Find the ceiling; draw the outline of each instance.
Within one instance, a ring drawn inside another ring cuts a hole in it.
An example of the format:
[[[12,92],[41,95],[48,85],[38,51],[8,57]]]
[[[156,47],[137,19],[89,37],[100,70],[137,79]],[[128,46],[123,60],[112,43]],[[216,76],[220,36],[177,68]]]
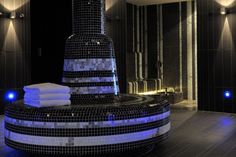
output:
[[[185,1],[192,1],[190,0],[127,0],[127,2],[132,4],[140,6],[147,5],[161,4],[170,3],[178,2]]]

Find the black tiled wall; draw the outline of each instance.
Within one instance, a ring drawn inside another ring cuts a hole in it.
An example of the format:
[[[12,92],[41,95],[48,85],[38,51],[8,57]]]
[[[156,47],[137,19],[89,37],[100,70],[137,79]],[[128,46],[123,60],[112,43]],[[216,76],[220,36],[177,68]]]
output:
[[[236,15],[234,11],[236,7],[234,2],[233,6],[227,7],[229,14],[225,15],[221,15],[220,12],[221,5],[215,1],[211,0],[198,0],[198,63],[199,89],[198,93],[199,97],[199,109],[202,110],[212,111],[227,112],[236,112],[236,65],[235,61],[236,57],[235,47],[236,29],[235,30],[236,24],[235,19]],[[232,99],[224,99],[224,91],[228,90],[232,92]]]
[[[30,1],[26,2],[28,3],[22,4],[16,11],[22,13],[25,15],[23,19],[15,18],[17,19],[0,18],[0,114],[3,113],[5,103],[4,98],[5,92],[9,90],[13,90],[18,91],[18,98],[22,98],[22,87],[30,83],[31,78],[30,69],[31,44],[30,39],[31,38],[30,33]],[[3,0],[0,4],[0,8],[5,12],[7,11]],[[11,5],[14,6],[14,4]]]
[[[46,82],[50,82],[61,83],[63,67],[63,62],[65,46],[66,39],[72,34],[72,17],[71,12],[72,0],[64,0],[56,2],[52,1],[44,0],[39,1],[33,1],[31,6],[32,18],[32,83]],[[113,39],[117,62],[118,73],[119,77],[119,83],[121,92],[125,92],[126,86],[125,60],[126,44],[126,4],[125,0],[106,0],[106,4],[107,2],[111,8],[107,10],[106,15],[107,18],[106,23],[107,35]],[[44,10],[42,13],[42,9]]]
[[[178,88],[180,85],[179,77],[180,79],[179,72],[180,63],[179,54],[180,50],[179,27],[180,20],[179,15],[180,12],[179,7],[179,3],[173,3],[169,4],[162,4],[163,18],[163,43],[164,61],[163,65],[164,69],[164,87],[174,87]],[[147,20],[148,44],[147,43],[148,50],[148,79],[157,79],[158,77],[157,60],[159,52],[158,45],[158,40],[160,40],[158,36],[158,19],[158,8],[162,5],[151,5],[147,7]],[[136,25],[137,21],[137,7],[131,4],[127,4],[127,60],[128,60],[126,65],[127,69],[127,81],[135,81],[135,54],[137,42],[136,39],[138,35],[132,33],[137,31]],[[183,70],[182,68],[183,86],[184,98],[187,98],[187,30],[187,5],[186,1],[181,3],[182,9],[181,13],[182,17],[182,52],[183,60],[182,58]],[[134,30],[132,26],[135,21]],[[133,42],[133,37],[134,35],[135,42]],[[140,6],[140,10],[144,9]],[[142,23],[141,21],[140,26],[141,28]],[[132,49],[134,44],[134,50]]]
[[[150,5],[152,6],[147,6],[147,20],[148,30],[147,28],[148,34],[148,70],[148,76],[150,79],[154,79],[158,78],[157,59],[157,55],[159,50],[158,49],[158,31],[158,23],[157,18],[158,20],[157,9],[157,5]]]
[[[163,5],[163,49],[164,61],[163,65],[164,69],[164,86],[169,87],[178,87],[180,86],[179,81],[179,67],[180,63],[179,54],[179,41],[179,3],[174,3],[172,4],[167,4]]]
[[[137,7],[134,7],[134,5],[127,3],[127,35],[126,33],[127,43],[126,60],[126,64],[127,82],[129,81],[133,81],[136,79],[135,72],[135,52],[137,48],[138,47],[133,45],[136,45],[137,37],[137,32],[136,34],[137,26],[136,28],[137,19],[135,16],[137,13]],[[133,27],[134,25],[134,29]]]
[[[72,0],[51,1],[45,0],[38,1],[31,1],[31,12],[32,20],[31,24],[32,28],[31,30],[32,34],[32,83],[39,83],[46,82],[61,83],[62,79],[63,66],[63,62],[65,47],[65,43],[67,39],[72,33]]]
[[[126,37],[127,29],[126,24],[127,20],[126,11],[126,0],[105,0],[106,4],[106,6],[110,6],[110,7],[106,9],[106,31],[108,36],[112,38],[114,46],[116,56],[117,68],[118,73],[119,85],[121,93],[125,93],[126,91],[126,60],[127,42]]]

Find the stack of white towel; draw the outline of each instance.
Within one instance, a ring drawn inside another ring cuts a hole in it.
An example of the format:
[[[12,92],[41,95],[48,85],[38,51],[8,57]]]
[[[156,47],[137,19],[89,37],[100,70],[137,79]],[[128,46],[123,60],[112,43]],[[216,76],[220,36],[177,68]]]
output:
[[[41,83],[43,84],[38,84],[27,86],[24,87],[25,94],[24,97],[24,103],[31,106],[40,108],[41,107],[47,107],[60,106],[69,105],[71,104],[70,97],[70,88],[66,86],[63,86],[51,83]]]

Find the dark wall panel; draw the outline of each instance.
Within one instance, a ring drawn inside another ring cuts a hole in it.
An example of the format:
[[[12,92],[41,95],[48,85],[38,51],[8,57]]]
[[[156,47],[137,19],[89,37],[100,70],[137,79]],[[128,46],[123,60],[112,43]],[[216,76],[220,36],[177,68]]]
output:
[[[115,52],[116,52],[117,66],[118,73],[119,79],[119,83],[120,89],[122,93],[126,92],[126,53],[127,49],[126,42],[126,27],[126,21],[127,23],[126,14],[126,1],[124,0],[106,0],[107,6],[107,12],[106,13],[109,18],[109,20],[107,20],[107,35],[111,37],[113,39]]]
[[[163,38],[164,64],[163,63],[164,70],[164,86],[167,87],[179,87],[179,3],[172,3],[174,4],[169,4],[163,5]]]
[[[127,82],[132,81],[133,81],[136,79],[135,72],[135,59],[136,45],[136,26],[137,20],[136,22],[137,7],[131,4],[127,3],[127,39],[127,45],[126,62],[126,78]]]
[[[57,83],[61,83],[62,74],[63,68],[63,59],[64,55],[65,43],[66,39],[72,34],[72,0],[66,0],[56,1],[41,0],[39,1],[32,1],[31,7],[32,17],[32,83],[52,82]]]
[[[225,15],[221,15],[220,12],[221,5],[215,1],[209,0],[198,0],[198,69],[199,83],[198,81],[199,91],[198,93],[199,97],[199,110],[206,110],[224,112],[236,112],[236,101],[235,97],[236,93],[236,76],[235,78],[236,70],[235,62],[236,56],[235,48],[236,36],[235,31],[236,25],[235,20],[236,16],[235,12]],[[232,99],[224,99],[224,91],[228,91],[232,92]],[[236,7],[235,4],[227,8],[229,12],[235,10]]]
[[[156,79],[158,77],[157,70],[158,72],[157,67],[158,66],[157,64],[158,44],[157,46],[158,40],[158,33],[157,16],[157,5],[147,6],[147,12],[148,30],[148,75],[149,79],[152,78],[152,79]]]
[[[182,4],[182,66],[183,64],[182,68],[182,72],[183,86],[183,95],[184,99],[187,99],[187,89],[188,91],[187,82],[187,4],[188,3],[184,2]]]
[[[23,19],[15,18],[17,19],[0,18],[0,113],[3,113],[3,108],[5,103],[8,103],[4,99],[4,94],[9,90],[13,90],[18,92],[18,99],[22,98],[22,93],[23,95],[22,88],[23,86],[29,84],[31,79],[30,66],[31,47],[30,22],[30,1],[19,1],[19,7],[15,7],[14,1],[12,1],[12,5],[9,1],[7,6],[4,1],[0,1],[0,7],[1,11],[7,12],[8,7],[10,7],[18,13],[22,13],[25,15]]]
[[[33,1],[31,6],[32,16],[32,83],[46,82],[50,82],[61,83],[62,72],[63,68],[63,61],[65,42],[68,37],[72,34],[72,6],[72,0],[62,0],[57,2],[45,0],[41,0],[39,1]],[[125,0],[105,0],[109,7],[107,11],[107,34],[113,39],[117,60],[119,79],[121,91],[124,92],[126,88],[125,60],[126,46],[126,5]]]

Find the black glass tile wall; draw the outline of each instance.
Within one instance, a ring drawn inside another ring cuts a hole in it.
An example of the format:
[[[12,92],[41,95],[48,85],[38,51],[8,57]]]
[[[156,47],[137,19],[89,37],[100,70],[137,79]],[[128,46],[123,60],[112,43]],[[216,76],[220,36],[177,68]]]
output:
[[[229,6],[225,6],[228,14],[224,15],[221,15],[220,10],[225,4],[222,0],[222,4],[212,0],[197,0],[198,14],[198,61],[199,89],[198,93],[199,97],[199,110],[215,111],[224,112],[229,112],[236,113],[236,74],[236,70],[235,61],[236,57],[235,46],[236,31],[235,30],[236,24],[235,19],[236,15],[234,11],[236,7],[235,3]],[[225,98],[224,96],[225,91],[231,91],[231,98]]]
[[[31,61],[32,83],[50,82],[54,82],[60,84],[61,82],[61,78],[63,71],[63,61],[65,46],[65,42],[72,33],[72,0],[50,1],[46,0],[34,1],[31,2],[31,36],[32,46]],[[47,75],[44,74],[47,73]]]
[[[23,86],[30,83],[31,78],[30,67],[31,46],[30,19],[31,21],[30,12],[30,1],[26,1],[28,3],[18,2],[19,8],[14,7],[13,1],[9,2],[5,1],[0,2],[1,9],[5,7],[6,8],[12,6],[13,11],[17,10],[17,12],[22,12],[25,16],[21,19],[14,19],[0,18],[0,114],[3,114],[4,109],[4,105],[7,103],[4,96],[8,90],[13,90],[18,92],[17,96],[18,98],[22,97],[22,90],[21,90]]]
[[[117,155],[117,153],[125,153],[132,152],[133,155],[141,153],[140,150],[147,148],[149,149],[143,151],[148,151],[155,144],[165,140],[168,136],[170,128],[170,107],[168,102],[159,97],[155,101],[154,98],[145,96],[125,95],[121,95],[119,101],[115,101],[107,103],[99,104],[94,103],[90,104],[82,104],[59,107],[43,108],[34,108],[24,105],[22,101],[9,105],[6,110],[5,117],[5,143],[12,148],[18,149],[35,154],[68,155],[91,156],[107,156]]]
[[[117,70],[115,53],[114,52],[113,43],[112,39],[105,35],[105,0],[73,0],[72,3],[73,30],[73,34],[67,39],[65,47],[64,66],[62,83],[70,87],[72,96],[72,102],[78,103],[83,101],[103,101],[109,99],[113,99],[119,96],[120,91],[119,88]],[[111,76],[107,76],[108,73]]]
[[[32,83],[36,83],[48,81],[50,82],[61,83],[61,77],[63,73],[63,61],[65,46],[65,42],[68,36],[72,35],[72,0],[62,0],[57,2],[45,0],[31,2],[32,22],[31,21],[32,29],[32,69]],[[111,7],[106,9],[106,24],[105,26],[107,35],[112,38],[116,55],[117,67],[117,72],[119,76],[120,89],[123,94],[126,90],[126,63],[126,25],[125,27],[126,20],[126,0],[106,0],[106,4]],[[47,71],[48,75],[44,75]],[[51,73],[52,70],[55,73]],[[45,10],[42,12],[41,10]]]
[[[23,101],[20,101],[7,106],[5,114],[5,143],[10,147],[33,153],[40,153],[64,155],[92,155],[92,156],[117,153],[137,150],[136,154],[141,150],[151,150],[153,145],[167,138],[170,130],[170,108],[169,103],[160,96],[155,98],[144,96],[119,94],[119,88],[116,63],[112,40],[104,33],[104,0],[73,0],[73,34],[66,41],[62,82],[66,85],[70,87],[72,104],[61,107],[36,108],[25,105]]]

